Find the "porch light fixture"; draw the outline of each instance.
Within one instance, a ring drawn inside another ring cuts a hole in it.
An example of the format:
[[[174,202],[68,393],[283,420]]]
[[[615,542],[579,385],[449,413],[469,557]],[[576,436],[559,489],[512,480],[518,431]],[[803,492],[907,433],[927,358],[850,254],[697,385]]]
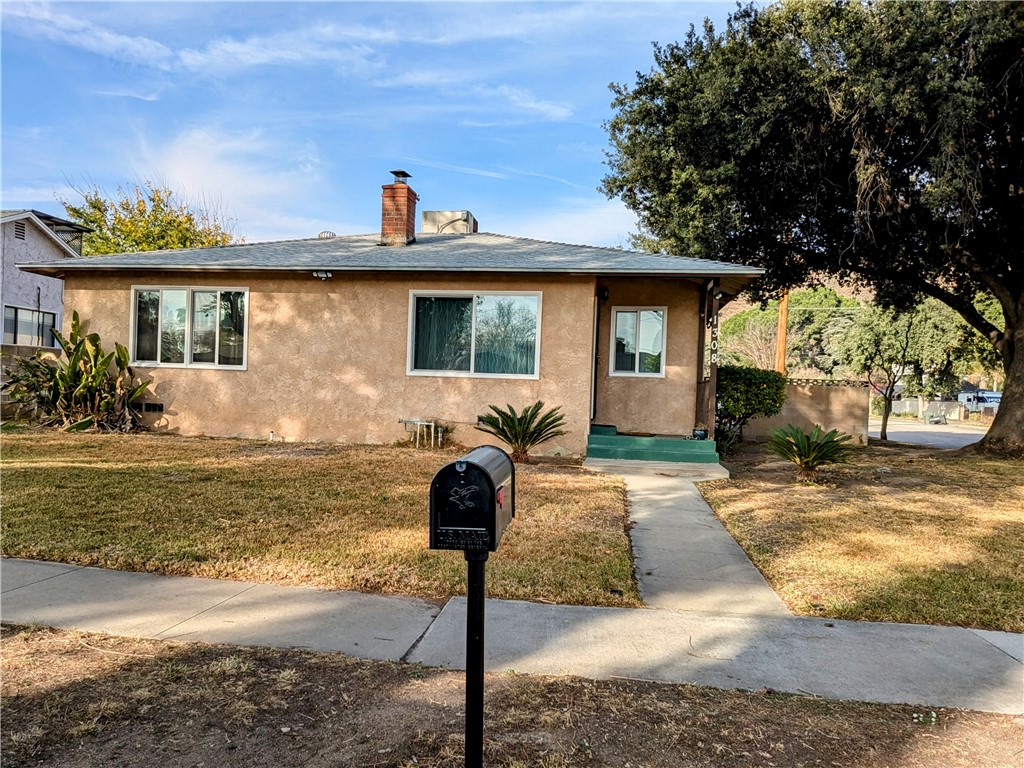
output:
[[[312,273],[314,277],[320,278],[322,280],[326,280],[332,277],[332,273],[330,271],[318,270]]]

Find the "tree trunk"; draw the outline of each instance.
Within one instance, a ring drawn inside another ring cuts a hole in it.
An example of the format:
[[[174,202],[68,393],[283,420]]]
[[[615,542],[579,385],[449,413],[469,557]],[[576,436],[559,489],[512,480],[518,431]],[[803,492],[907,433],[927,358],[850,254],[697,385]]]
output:
[[[983,452],[1003,455],[1024,457],[1024,328],[1008,329],[1007,335],[1015,343],[1003,345],[1004,359],[1008,358],[1008,362],[1005,366],[1006,377],[1001,401],[993,423],[989,430],[978,446]]]
[[[884,441],[888,441],[887,430],[887,425],[892,409],[892,399],[893,395],[892,391],[887,390],[883,395],[883,411],[879,439]]]

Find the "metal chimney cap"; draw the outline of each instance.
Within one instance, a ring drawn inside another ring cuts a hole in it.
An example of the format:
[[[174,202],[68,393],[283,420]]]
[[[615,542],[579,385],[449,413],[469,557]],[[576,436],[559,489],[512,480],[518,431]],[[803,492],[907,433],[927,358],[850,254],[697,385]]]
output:
[[[411,178],[411,174],[408,173],[400,169],[398,170],[389,171],[393,174],[395,183],[406,183],[405,180]]]

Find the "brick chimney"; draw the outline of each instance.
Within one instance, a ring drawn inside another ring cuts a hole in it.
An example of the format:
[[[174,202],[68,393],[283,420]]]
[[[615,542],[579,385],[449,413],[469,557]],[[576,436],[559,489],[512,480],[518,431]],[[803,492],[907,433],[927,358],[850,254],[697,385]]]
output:
[[[406,181],[411,175],[402,170],[394,170],[394,183],[382,186],[382,212],[381,245],[390,246],[405,246],[415,241],[416,208],[417,195],[408,185]]]

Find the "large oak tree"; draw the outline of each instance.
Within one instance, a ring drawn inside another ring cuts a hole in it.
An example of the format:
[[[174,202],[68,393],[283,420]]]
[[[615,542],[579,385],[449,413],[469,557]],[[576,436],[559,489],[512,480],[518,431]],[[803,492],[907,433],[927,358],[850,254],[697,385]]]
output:
[[[655,48],[655,67],[630,86],[613,85],[615,117],[608,123],[611,145],[603,191],[620,198],[640,216],[640,244],[653,249],[755,264],[769,270],[757,288],[761,298],[829,276],[872,288],[881,304],[903,310],[928,295],[952,307],[995,348],[1007,373],[1002,406],[981,447],[998,452],[1024,452],[1024,3],[924,2],[828,3],[784,2],[761,9],[741,8],[719,34],[707,21],[702,32],[693,29],[683,42]],[[1003,322],[992,322],[976,308],[980,297],[995,297]]]

